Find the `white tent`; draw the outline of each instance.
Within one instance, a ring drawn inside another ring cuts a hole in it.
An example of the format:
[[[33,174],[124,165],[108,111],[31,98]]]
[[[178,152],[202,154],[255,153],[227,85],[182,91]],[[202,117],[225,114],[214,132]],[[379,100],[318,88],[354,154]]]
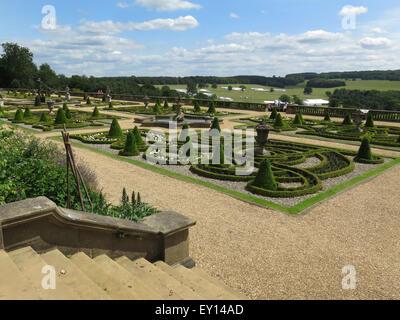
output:
[[[321,99],[306,99],[308,100],[304,100],[303,103],[306,106],[318,106],[325,105],[329,104],[329,101]]]

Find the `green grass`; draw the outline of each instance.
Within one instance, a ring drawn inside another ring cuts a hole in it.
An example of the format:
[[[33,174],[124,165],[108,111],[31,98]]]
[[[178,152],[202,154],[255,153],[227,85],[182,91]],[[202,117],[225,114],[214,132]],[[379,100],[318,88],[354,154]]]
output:
[[[304,201],[292,207],[288,207],[250,195],[226,188],[198,179],[190,177],[161,168],[154,166],[150,164],[116,155],[105,151],[99,150],[93,147],[79,143],[73,142],[71,144],[76,147],[89,150],[109,157],[118,160],[132,164],[154,172],[195,184],[207,187],[214,190],[224,193],[240,200],[261,206],[273,209],[289,214],[297,215],[307,209],[308,209],[322,201],[327,199],[361,182],[371,178],[400,163],[400,158],[393,158],[394,160],[373,170],[345,182]],[[50,139],[61,141],[61,137],[54,137]]]
[[[395,90],[400,90],[400,81],[369,80],[361,80],[357,79],[356,81],[346,81],[346,87],[330,88],[317,88],[313,89],[313,93],[310,95],[304,95],[303,92],[306,82],[293,86],[285,88],[286,92],[256,92],[249,89],[254,88],[263,88],[269,91],[270,87],[248,84],[243,84],[246,89],[244,92],[238,91],[230,91],[220,88],[223,87],[228,87],[228,84],[224,85],[223,84],[219,85],[217,89],[213,89],[210,85],[207,89],[218,96],[233,98],[235,102],[251,102],[260,103],[264,101],[271,101],[280,98],[281,95],[286,94],[290,96],[296,95],[302,99],[329,99],[325,92],[329,91],[333,92],[335,89],[344,88],[354,90],[378,90],[382,91]],[[170,89],[186,89],[186,85],[170,85]],[[240,99],[241,96],[248,96],[250,99]],[[234,84],[232,87],[240,87],[242,84]],[[162,87],[162,84],[156,87]]]

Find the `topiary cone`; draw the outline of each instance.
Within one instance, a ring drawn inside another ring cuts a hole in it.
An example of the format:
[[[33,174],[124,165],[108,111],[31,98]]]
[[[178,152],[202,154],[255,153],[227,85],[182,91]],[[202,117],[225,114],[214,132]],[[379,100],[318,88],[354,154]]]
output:
[[[263,189],[276,191],[278,189],[278,185],[275,179],[271,166],[269,159],[264,159],[261,163],[256,177],[252,184],[255,186]]]
[[[164,105],[164,109],[169,109],[169,105],[167,100],[165,100]]]
[[[276,108],[273,108],[272,112],[271,113],[270,118],[271,120],[276,118],[277,114],[278,114]]]
[[[120,152],[120,155],[127,156],[137,156],[140,154],[136,144],[136,140],[134,135],[133,132],[129,132],[127,136],[127,138],[124,149]]]
[[[110,127],[109,133],[108,136],[113,138],[117,138],[122,136],[123,134],[120,126],[117,120],[117,119],[114,118]]]
[[[195,113],[199,113],[201,112],[201,108],[200,105],[198,101],[195,101],[194,104],[194,111]]]
[[[157,102],[153,108],[153,112],[156,114],[160,114],[162,113],[160,104]]]
[[[218,130],[220,133],[221,131],[220,124],[218,118],[215,117],[213,120],[211,127],[210,131],[211,130],[215,129]]]
[[[350,113],[347,113],[342,124],[345,125],[351,125],[352,123],[352,121]]]
[[[41,115],[40,122],[49,122],[50,120],[48,116],[44,111]]]
[[[18,109],[15,114],[14,121],[15,122],[23,122],[24,118],[24,114],[22,110],[20,109]]]
[[[363,139],[357,155],[355,158],[356,162],[358,160],[373,160],[372,152],[371,151],[370,146],[370,142],[368,138],[367,137],[363,138]]]
[[[25,110],[24,114],[24,118],[31,118],[32,116],[32,114],[29,107],[28,106]]]
[[[97,107],[98,106],[96,106],[93,111],[92,113],[92,117],[95,118],[100,116],[100,113]]]
[[[56,115],[55,124],[57,125],[66,124],[67,122],[67,118],[63,109],[61,108],[59,108]]]
[[[284,127],[284,123],[282,117],[280,113],[278,113],[275,119],[274,126],[275,128],[279,128]]]
[[[331,121],[330,115],[328,112],[325,116],[324,121],[329,122]]]
[[[209,108],[207,112],[207,113],[211,114],[215,114],[216,112],[216,110],[215,105],[213,101],[211,101]]]
[[[371,128],[375,127],[372,114],[369,112],[367,117],[367,121],[366,122],[365,127],[370,128]]]
[[[301,114],[299,113],[297,113],[293,122],[293,124],[297,125],[301,125],[303,124]]]
[[[143,139],[142,138],[141,133],[137,126],[135,126],[134,130],[133,128],[133,133],[135,138],[136,144],[139,146],[145,145],[145,143]]]

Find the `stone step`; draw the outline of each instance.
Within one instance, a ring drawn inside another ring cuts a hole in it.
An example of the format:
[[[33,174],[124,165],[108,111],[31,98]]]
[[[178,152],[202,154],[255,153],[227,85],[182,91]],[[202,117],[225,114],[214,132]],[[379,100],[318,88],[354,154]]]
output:
[[[73,300],[79,297],[76,292],[62,281],[62,278],[57,281],[55,289],[44,289],[42,285],[42,279],[49,273],[43,274],[42,270],[44,266],[49,265],[30,247],[25,247],[20,249],[8,253],[8,254],[23,275],[28,279],[29,283],[38,293],[41,299],[48,300]]]
[[[19,270],[18,268],[6,252],[0,249],[0,264],[1,268],[0,277],[0,300],[36,300],[40,299],[38,292],[29,284],[29,282]]]
[[[136,277],[144,280],[150,286],[156,290],[162,295],[163,299],[172,300],[182,300],[183,298],[178,291],[174,290],[175,289],[169,287],[165,281],[161,281],[155,274],[149,273],[144,270],[136,266],[131,260],[126,257],[121,257],[117,259],[116,258],[116,262]]]
[[[210,300],[237,300],[238,298],[234,295],[220,287],[210,282],[206,279],[186,268],[181,265],[177,265],[170,271],[177,279],[193,288],[203,296]]]
[[[57,276],[57,283],[59,279],[76,291],[80,298],[86,300],[109,300],[111,297],[94,282],[86,276],[84,272],[58,250],[56,249],[40,255],[47,264],[55,267]]]
[[[231,288],[221,281],[216,278],[213,277],[208,274],[203,270],[198,267],[195,267],[191,269],[190,270],[195,273],[212,283],[224,289],[228,292],[229,292],[241,300],[249,300],[249,298],[243,294]]]
[[[94,261],[83,252],[80,252],[70,257],[70,260],[85,273],[88,278],[89,278],[94,282],[114,299],[119,300],[139,300],[140,296],[135,292],[135,288],[131,285],[123,281],[125,279],[118,279],[118,274],[112,274],[105,272],[101,266]]]
[[[158,279],[163,285],[177,293],[185,300],[204,300],[204,298],[195,291],[178,280],[143,258],[134,261],[128,260],[132,262],[135,267]]]
[[[155,288],[149,283],[145,279],[135,276],[109,257],[105,255],[101,255],[93,259],[102,269],[105,272],[112,277],[117,280],[125,286],[132,287],[140,300],[163,300],[164,298],[158,290],[159,289]]]

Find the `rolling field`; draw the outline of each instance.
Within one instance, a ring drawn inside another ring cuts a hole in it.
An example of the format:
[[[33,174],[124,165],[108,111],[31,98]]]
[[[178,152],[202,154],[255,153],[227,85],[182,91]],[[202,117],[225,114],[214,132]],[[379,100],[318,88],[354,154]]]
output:
[[[299,84],[296,86],[284,88],[285,92],[279,91],[269,92],[270,88],[265,86],[247,84],[242,85],[247,86],[245,91],[231,91],[220,88],[230,86],[228,85],[219,84],[217,90],[210,87],[206,88],[212,93],[215,94],[219,97],[228,97],[240,102],[254,102],[258,103],[278,99],[281,95],[286,94],[290,96],[296,95],[302,99],[328,99],[326,92],[329,91],[333,92],[335,89],[344,88],[354,90],[378,90],[382,91],[395,90],[400,90],[400,81],[369,80],[361,80],[357,79],[356,81],[346,81],[346,87],[328,88],[317,88],[313,89],[313,93],[310,95],[304,95],[303,92],[306,82]],[[186,85],[170,85],[170,89],[186,89]],[[250,89],[252,88],[263,88],[267,90],[267,92],[257,92]],[[237,84],[231,86],[234,87],[240,87],[242,84]],[[162,84],[156,87],[162,87]],[[277,88],[275,90],[283,90]]]

